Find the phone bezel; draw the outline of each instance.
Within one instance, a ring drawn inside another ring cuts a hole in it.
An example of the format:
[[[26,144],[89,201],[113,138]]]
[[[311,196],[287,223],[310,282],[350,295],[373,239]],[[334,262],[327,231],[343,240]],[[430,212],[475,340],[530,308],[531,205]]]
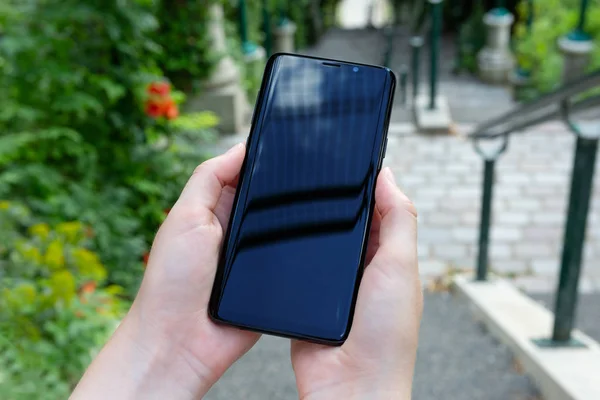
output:
[[[219,261],[209,302],[208,312],[210,319],[216,323],[223,324],[259,333],[329,345],[343,345],[351,330],[358,292],[363,272],[369,231],[371,226],[375,203],[373,200],[368,214],[366,228],[367,236],[363,243],[363,250],[361,254],[360,267],[358,271],[350,311],[348,325],[344,335],[339,339],[330,339],[278,331],[269,329],[263,329],[234,322],[221,318],[218,314],[218,302],[220,297],[217,293],[217,287],[223,279],[223,272],[222,254],[219,254]],[[240,172],[240,180],[245,176],[248,157],[252,141],[256,131],[257,121],[266,91],[270,81],[270,76],[275,60],[282,56],[288,56],[312,59],[326,63],[360,67],[376,68],[385,70],[390,80],[389,96],[385,104],[387,108],[383,128],[383,135],[378,153],[380,157],[377,161],[377,175],[381,169],[388,136],[388,132],[396,86],[396,78],[394,73],[387,67],[345,61],[290,53],[275,53],[267,61],[251,122],[251,126],[246,145],[246,154]],[[230,237],[231,229],[231,219],[224,237],[224,243]],[[239,199],[239,191],[236,190],[232,210],[237,206]],[[371,198],[375,197],[375,184],[372,191]]]

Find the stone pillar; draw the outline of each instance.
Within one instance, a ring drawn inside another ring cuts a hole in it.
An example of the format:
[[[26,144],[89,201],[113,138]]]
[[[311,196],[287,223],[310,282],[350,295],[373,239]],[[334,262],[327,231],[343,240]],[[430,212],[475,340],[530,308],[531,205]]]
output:
[[[217,3],[210,6],[210,20],[208,28],[208,34],[212,41],[212,50],[218,54],[223,54],[218,63],[214,68],[210,77],[201,83],[201,92],[197,95],[189,95],[186,107],[189,111],[213,111],[219,118],[219,129],[226,133],[240,133],[248,121],[249,108],[245,92],[241,85],[240,73],[232,58],[227,53],[227,49],[223,18],[223,6]]]
[[[509,73],[513,68],[514,62],[514,58],[510,50],[509,44],[510,38],[510,29],[514,19],[513,15],[507,10],[503,8],[495,8],[484,15],[484,23],[487,27],[487,38],[486,45],[477,56],[479,75],[482,80],[492,83],[503,83],[507,81]]]
[[[295,24],[291,21],[287,19],[283,19],[276,27],[274,32],[275,38],[275,44],[274,48],[275,52],[280,52],[291,53],[295,52],[295,43],[294,45],[295,33],[297,28]]]
[[[564,59],[562,82],[566,83],[584,74],[590,58],[590,54],[593,49],[593,42],[588,35],[576,31],[558,39],[558,46],[563,56],[563,61]]]

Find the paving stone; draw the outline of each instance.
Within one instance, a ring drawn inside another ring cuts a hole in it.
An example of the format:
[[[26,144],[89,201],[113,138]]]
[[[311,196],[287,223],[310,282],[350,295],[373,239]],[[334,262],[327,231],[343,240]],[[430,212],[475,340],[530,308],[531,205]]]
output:
[[[559,270],[559,266],[560,262],[558,258],[549,258],[545,259],[536,259],[532,261],[532,267],[533,271],[536,275],[545,276],[556,276]]]
[[[531,219],[530,214],[525,212],[515,211],[504,211],[493,214],[494,222],[504,226],[520,226],[525,225],[529,223]]]
[[[461,226],[460,214],[450,214],[452,213],[433,211],[435,212],[428,213],[426,217],[428,224],[436,226],[445,227],[452,227]]]
[[[496,240],[499,242],[516,242],[522,239],[522,232],[519,228],[504,226],[493,226],[491,230],[491,238],[494,242]]]
[[[417,251],[419,259],[427,259],[431,257],[431,245],[424,243],[422,241],[418,243],[418,247]]]
[[[513,253],[511,245],[501,243],[493,242],[490,247],[490,257],[495,260],[508,260],[512,259]]]
[[[534,226],[529,225],[523,228],[523,241],[527,242],[530,241],[546,241],[550,243],[554,243],[562,237],[562,229],[558,227],[551,227],[545,226],[543,227],[538,225]]]
[[[552,278],[547,277],[531,276],[521,276],[512,280],[512,283],[518,288],[525,292],[530,293],[548,293],[553,292],[556,288],[556,280]]]
[[[418,237],[419,242],[427,244],[432,244],[439,245],[443,244],[448,243],[451,237],[449,229],[443,228],[434,228],[430,226],[425,226],[420,229]]]
[[[523,242],[514,245],[514,254],[519,257],[527,258],[528,257],[536,257],[553,256],[556,252],[556,248],[547,243],[537,242]]]
[[[480,222],[480,213],[472,210],[467,210],[462,212],[461,217],[461,222],[468,225],[478,225]]]
[[[522,260],[517,260],[497,261],[492,259],[491,262],[493,270],[498,273],[503,274],[510,274],[515,273],[519,274],[524,273],[528,271],[528,263]]]
[[[468,249],[466,245],[455,243],[450,244],[435,244],[433,252],[434,256],[440,258],[455,259],[463,257],[466,257],[468,253]]]
[[[448,267],[447,263],[445,263],[439,260],[429,259],[425,260],[419,260],[419,271],[420,275],[425,276],[436,276],[443,275],[447,271]]]
[[[478,231],[475,227],[456,227],[452,229],[452,238],[460,243],[464,243],[471,244],[475,243],[477,237]]]
[[[508,200],[509,208],[516,210],[526,210],[524,211],[541,210],[541,199],[529,198],[514,198]]]
[[[561,226],[564,224],[566,216],[564,213],[550,212],[536,212],[532,214],[532,219],[533,223],[541,225],[550,225]]]

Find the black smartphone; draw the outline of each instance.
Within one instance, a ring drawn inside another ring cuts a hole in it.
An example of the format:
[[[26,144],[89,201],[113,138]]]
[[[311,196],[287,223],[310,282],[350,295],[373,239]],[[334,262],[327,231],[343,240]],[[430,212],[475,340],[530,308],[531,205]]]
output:
[[[209,306],[209,315],[216,321],[259,332],[329,344],[342,344],[349,333],[365,257],[374,204],[375,182],[385,154],[387,133],[396,79],[389,68],[289,54],[275,54],[268,61],[256,105],[229,225],[225,237]]]

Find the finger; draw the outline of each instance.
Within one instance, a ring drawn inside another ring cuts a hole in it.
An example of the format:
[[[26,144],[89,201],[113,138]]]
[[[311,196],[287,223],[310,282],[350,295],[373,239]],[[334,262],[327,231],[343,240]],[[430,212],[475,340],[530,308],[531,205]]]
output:
[[[223,189],[227,185],[233,183],[236,179],[239,173],[244,159],[245,151],[245,145],[241,143],[236,145],[224,154],[206,161],[197,167],[185,187],[173,210],[180,209],[184,209],[194,217],[196,223],[209,223],[213,221],[204,220],[212,217],[212,213],[217,205]]]
[[[417,215],[415,207],[405,194],[397,187],[393,174],[389,168],[384,168],[378,178],[375,196],[376,210],[380,216],[379,247],[372,261],[380,268],[389,269],[391,274],[398,265],[416,268],[417,262]]]

